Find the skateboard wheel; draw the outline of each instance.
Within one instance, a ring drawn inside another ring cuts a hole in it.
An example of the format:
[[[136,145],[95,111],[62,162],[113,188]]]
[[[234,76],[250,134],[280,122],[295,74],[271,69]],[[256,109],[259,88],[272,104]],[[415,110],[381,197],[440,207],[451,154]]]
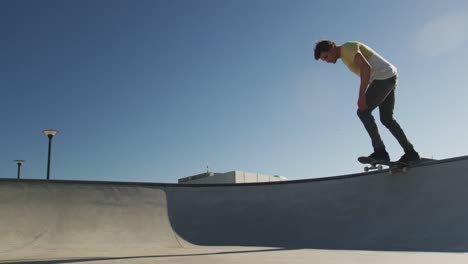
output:
[[[407,172],[408,171],[407,167],[403,167],[402,170],[403,172]]]

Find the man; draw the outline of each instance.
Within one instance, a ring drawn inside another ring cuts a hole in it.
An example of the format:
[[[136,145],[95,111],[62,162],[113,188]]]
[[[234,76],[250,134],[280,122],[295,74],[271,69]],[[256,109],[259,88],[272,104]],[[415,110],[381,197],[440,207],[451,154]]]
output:
[[[380,119],[383,125],[388,128],[404,150],[405,154],[400,158],[399,162],[415,162],[420,159],[419,154],[415,151],[413,146],[409,141],[400,126],[394,118],[393,113],[395,101],[395,90],[397,83],[398,76],[396,67],[391,64],[371,48],[363,43],[357,42],[347,42],[338,47],[335,42],[328,40],[323,40],[316,43],[315,50],[315,59],[324,61],[328,63],[335,63],[339,58],[347,66],[349,70],[360,77],[360,83],[358,105],[358,109],[357,113],[365,127],[371,139],[374,151],[369,157],[376,159],[389,161],[390,157],[381,138],[372,111],[379,106],[380,115]]]

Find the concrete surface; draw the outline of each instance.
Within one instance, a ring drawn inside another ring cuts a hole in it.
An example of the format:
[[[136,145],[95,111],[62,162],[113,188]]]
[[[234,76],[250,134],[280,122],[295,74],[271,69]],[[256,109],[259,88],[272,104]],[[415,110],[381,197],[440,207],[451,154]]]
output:
[[[113,251],[89,251],[85,252],[67,251],[41,252],[37,254],[13,258],[6,256],[0,257],[0,263],[31,264],[43,264],[80,263],[87,264],[118,263],[139,264],[162,263],[177,263],[184,264],[201,263],[206,264],[233,263],[240,264],[274,263],[303,264],[307,263],[334,264],[392,264],[396,263],[403,264],[433,264],[437,263],[444,264],[466,264],[468,260],[468,255],[449,253],[392,252],[362,251],[319,250],[309,249],[288,249],[225,247],[221,248],[215,247],[204,247],[196,249],[157,249]]]
[[[0,180],[0,263],[192,263],[197,262],[212,263],[308,263],[312,260],[322,263],[468,263],[468,240],[468,212],[465,208],[468,201],[468,156],[427,163],[410,169],[407,173],[390,175],[387,171],[357,174],[330,178],[262,184],[228,185],[189,185],[99,182],[16,180]]]

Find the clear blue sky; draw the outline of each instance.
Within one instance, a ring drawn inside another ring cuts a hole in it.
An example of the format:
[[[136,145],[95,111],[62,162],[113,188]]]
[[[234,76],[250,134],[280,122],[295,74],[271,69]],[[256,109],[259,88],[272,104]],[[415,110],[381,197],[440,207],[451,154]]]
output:
[[[51,177],[56,179],[175,182],[178,178],[204,172],[207,163],[212,171],[222,172],[240,170],[298,179],[332,176],[363,171],[356,158],[373,152],[369,138],[356,114],[359,80],[339,61],[334,65],[315,61],[313,57],[314,43],[328,37],[339,44],[352,40],[363,41],[397,66],[400,74],[395,116],[421,155],[440,159],[468,154],[467,100],[468,46],[468,1],[374,1],[251,0],[59,1],[5,1],[0,1],[0,75],[1,99],[0,177],[16,177],[15,159],[26,159],[21,175],[26,178],[44,178],[46,174],[47,138],[41,131],[50,128],[60,130],[53,140]],[[379,124],[380,130],[392,159],[398,159],[403,153],[395,139]]]

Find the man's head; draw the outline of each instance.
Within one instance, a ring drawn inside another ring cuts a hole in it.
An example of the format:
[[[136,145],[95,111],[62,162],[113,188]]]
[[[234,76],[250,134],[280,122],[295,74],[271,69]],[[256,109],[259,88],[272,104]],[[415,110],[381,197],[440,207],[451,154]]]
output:
[[[336,63],[337,59],[341,57],[340,56],[339,47],[337,47],[335,42],[328,40],[322,40],[318,42],[317,41],[314,52],[315,58],[317,60],[327,61],[325,62],[330,63]]]

